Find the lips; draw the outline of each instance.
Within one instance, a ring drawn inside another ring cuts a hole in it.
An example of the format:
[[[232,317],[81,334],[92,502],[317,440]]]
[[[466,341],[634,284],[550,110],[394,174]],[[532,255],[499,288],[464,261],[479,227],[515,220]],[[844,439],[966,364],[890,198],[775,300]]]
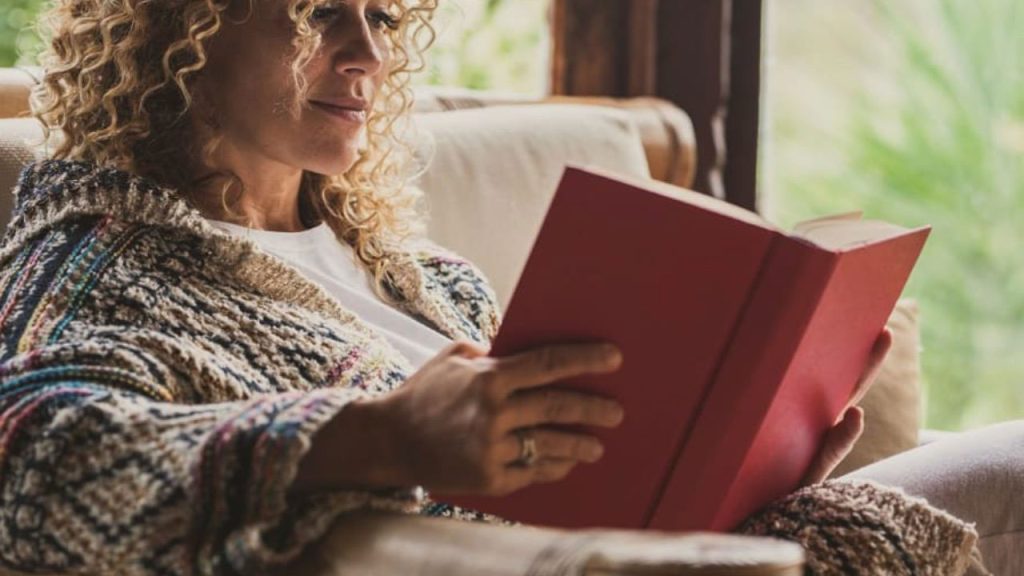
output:
[[[327,99],[310,100],[311,106],[335,118],[349,122],[359,123],[361,124],[366,122],[367,112],[367,105],[364,100],[352,98],[325,100]]]

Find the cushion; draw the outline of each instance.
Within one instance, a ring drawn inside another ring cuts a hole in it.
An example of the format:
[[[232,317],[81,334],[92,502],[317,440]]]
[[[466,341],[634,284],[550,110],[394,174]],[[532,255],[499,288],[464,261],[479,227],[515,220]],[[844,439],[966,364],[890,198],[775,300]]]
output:
[[[588,164],[631,176],[649,177],[642,143],[634,124],[619,110],[594,106],[549,105],[541,106],[505,106],[416,115],[415,120],[422,133],[419,153],[428,166],[419,183],[425,192],[429,237],[474,262],[484,271],[504,308],[510,297],[566,163]]]
[[[887,324],[893,334],[893,345],[881,368],[878,378],[860,403],[865,412],[865,427],[864,434],[847,457],[834,472],[833,476],[842,475],[888,457],[916,447],[918,443],[918,431],[921,421],[920,368],[919,357],[918,308],[914,300],[904,299],[897,304]]]

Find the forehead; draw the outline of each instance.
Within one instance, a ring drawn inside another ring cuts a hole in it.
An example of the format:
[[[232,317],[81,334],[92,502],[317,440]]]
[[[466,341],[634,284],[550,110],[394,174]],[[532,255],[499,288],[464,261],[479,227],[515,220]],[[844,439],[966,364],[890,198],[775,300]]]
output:
[[[404,8],[410,5],[418,4],[420,0],[414,0],[410,2],[402,0],[231,0],[230,9],[244,12],[251,11],[265,14],[286,14],[290,12],[301,13],[308,7],[314,8],[327,6],[354,9],[354,10],[371,8],[382,9]]]
[[[247,6],[251,4],[284,9],[294,6],[301,9],[309,5],[316,7],[321,6],[330,6],[360,8],[369,6],[376,7],[396,7],[407,4],[417,4],[419,0],[414,0],[411,2],[400,0],[232,0],[232,3]]]

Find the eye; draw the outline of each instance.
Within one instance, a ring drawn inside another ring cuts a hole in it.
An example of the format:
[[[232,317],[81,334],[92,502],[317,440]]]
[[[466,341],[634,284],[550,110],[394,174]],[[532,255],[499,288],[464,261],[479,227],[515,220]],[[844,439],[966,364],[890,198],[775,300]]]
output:
[[[387,12],[382,10],[378,10],[372,12],[367,15],[367,19],[373,28],[380,30],[387,29],[393,31],[397,30],[399,26],[399,20]]]
[[[340,9],[336,6],[326,5],[328,6],[321,6],[314,8],[309,17],[311,22],[318,24],[322,24],[335,18],[340,14]]]

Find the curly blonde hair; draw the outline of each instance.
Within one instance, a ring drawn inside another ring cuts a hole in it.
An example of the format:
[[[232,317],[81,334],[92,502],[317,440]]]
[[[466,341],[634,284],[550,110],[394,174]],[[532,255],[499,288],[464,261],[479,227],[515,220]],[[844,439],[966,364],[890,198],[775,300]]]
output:
[[[251,11],[254,0],[59,0],[42,22],[51,41],[43,60],[46,73],[33,98],[35,114],[48,131],[62,136],[52,156],[115,166],[179,190],[188,201],[198,181],[196,174],[183,174],[179,166],[196,166],[217,146],[217,136],[202,138],[187,117],[193,102],[193,88],[207,62],[207,45],[221,28],[228,9],[236,2],[247,2]],[[411,147],[402,139],[402,126],[412,105],[410,74],[423,68],[423,54],[435,38],[431,22],[439,0],[391,0],[391,9],[399,23],[390,34],[390,69],[366,123],[366,148],[349,171],[339,177],[304,173],[300,201],[303,211],[327,223],[374,275],[377,294],[392,301],[383,283],[395,245],[422,228],[414,208],[419,196],[407,183],[413,175]],[[288,14],[294,24],[292,72],[298,101],[307,89],[302,69],[314,58],[321,44],[320,32],[309,22],[312,12],[326,0],[280,0],[288,2]],[[227,209],[227,185],[220,200]]]

